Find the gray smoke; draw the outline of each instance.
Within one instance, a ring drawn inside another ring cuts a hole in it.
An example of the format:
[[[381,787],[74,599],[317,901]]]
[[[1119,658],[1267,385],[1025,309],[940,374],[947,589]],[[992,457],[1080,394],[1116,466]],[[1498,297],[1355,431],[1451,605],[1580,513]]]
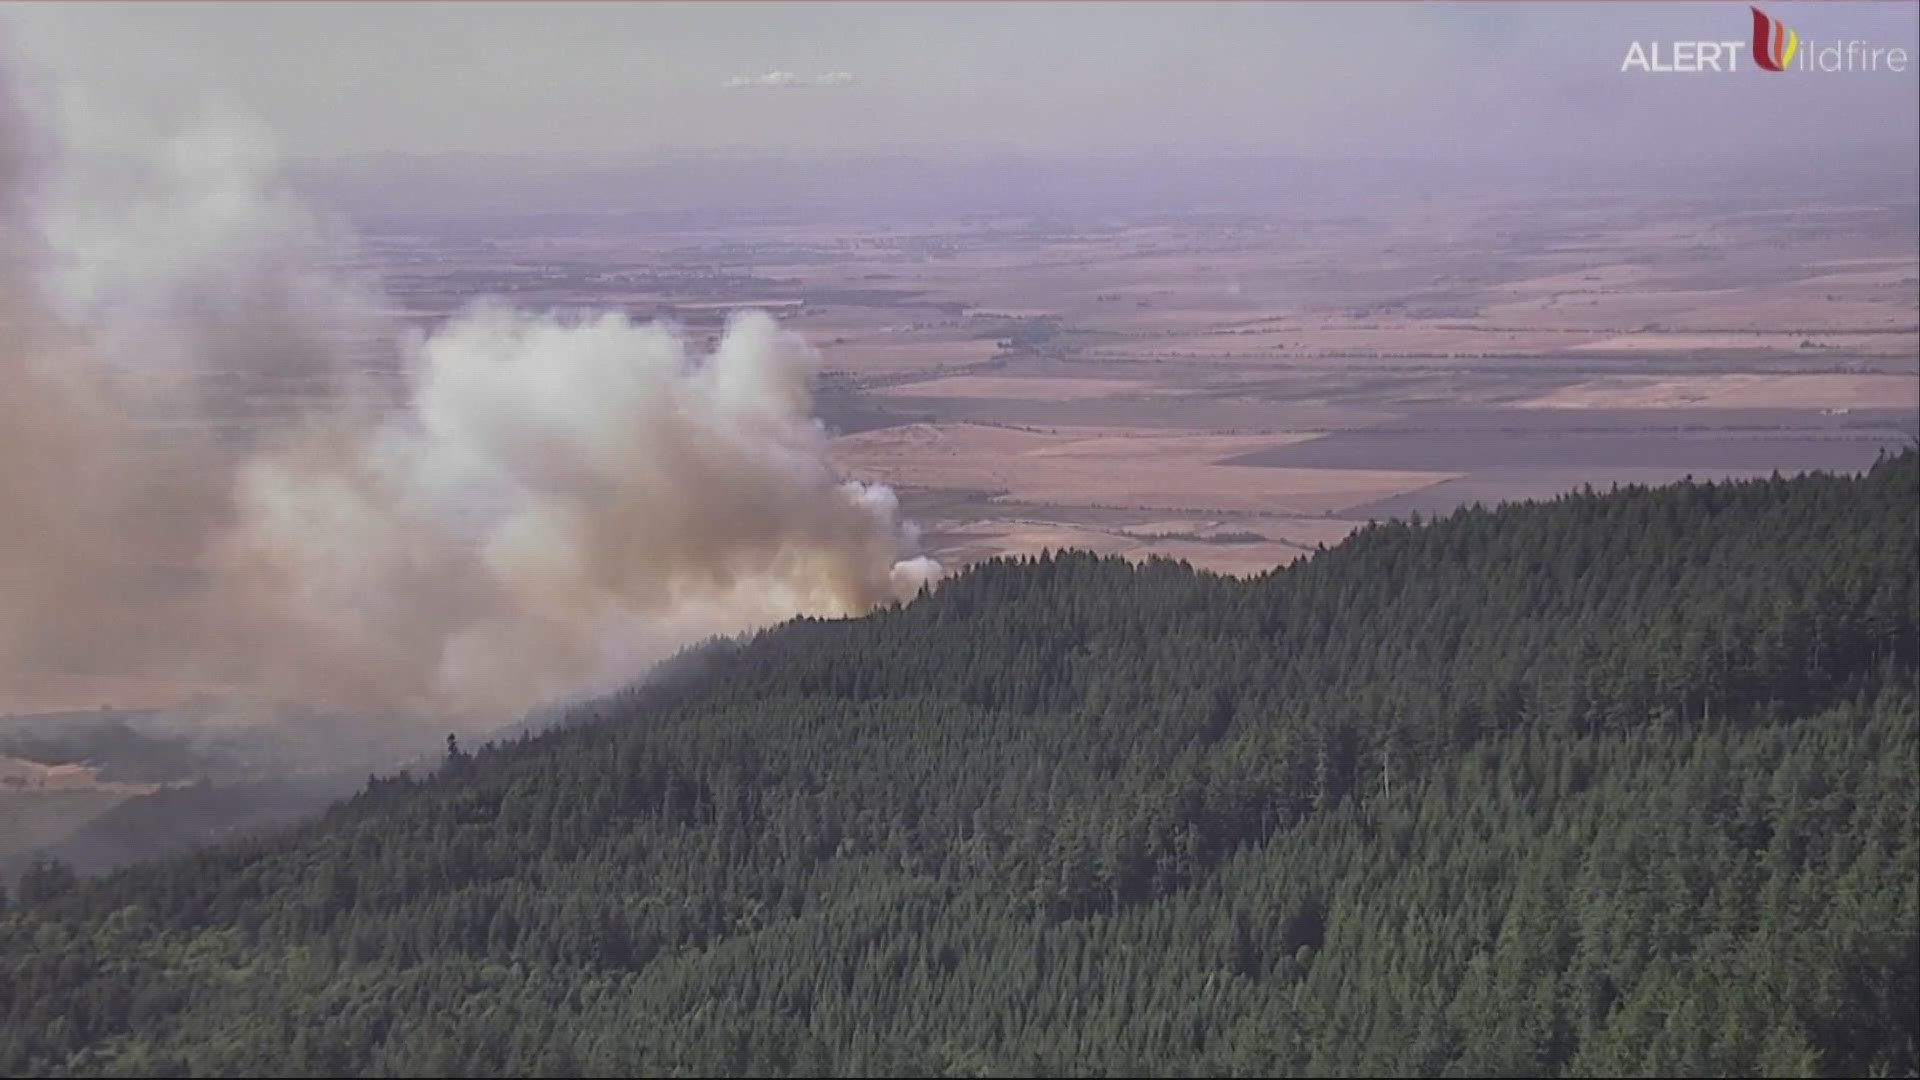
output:
[[[351,240],[276,186],[268,140],[244,125],[216,122],[168,144],[138,172],[85,169],[86,152],[69,141],[50,162],[0,94],[0,694],[140,677],[170,688],[329,708],[496,722],[539,701],[625,679],[689,642],[802,614],[848,616],[913,594],[940,569],[910,555],[915,540],[888,488],[844,482],[833,471],[808,389],[815,353],[761,313],[735,319],[711,355],[697,356],[677,330],[610,315],[570,320],[482,303],[429,335],[407,334],[355,264]]]

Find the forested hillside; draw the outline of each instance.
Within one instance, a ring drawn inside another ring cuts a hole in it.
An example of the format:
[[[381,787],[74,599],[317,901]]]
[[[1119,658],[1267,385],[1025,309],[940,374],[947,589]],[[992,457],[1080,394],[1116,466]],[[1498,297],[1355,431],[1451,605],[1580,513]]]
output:
[[[436,775],[383,777],[314,825],[73,885],[55,871],[32,874],[0,924],[0,1073],[1317,1073],[1914,1075],[1920,1006],[1920,822],[1915,819],[1920,461],[1909,451],[1866,475],[1622,490],[1362,530],[1337,548],[1250,582],[1078,554],[982,565],[911,604],[852,621],[798,621],[707,653],[697,672],[580,708],[555,732],[452,754]]]

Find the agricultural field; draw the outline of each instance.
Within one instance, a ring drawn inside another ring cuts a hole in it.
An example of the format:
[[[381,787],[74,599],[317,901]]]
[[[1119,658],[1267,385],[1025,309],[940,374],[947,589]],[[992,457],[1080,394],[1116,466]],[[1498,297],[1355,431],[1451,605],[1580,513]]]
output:
[[[1274,210],[1113,215],[1073,223],[994,215],[826,224],[765,218],[476,236],[382,234],[370,249],[390,291],[423,326],[485,293],[537,308],[616,310],[679,322],[697,342],[712,341],[731,310],[760,306],[817,349],[819,411],[847,474],[894,485],[933,555],[950,564],[1061,547],[1179,558],[1226,573],[1258,573],[1337,539],[1371,518],[1546,496],[1579,487],[1861,468],[1920,429],[1920,279],[1913,205],[1816,204],[1782,195],[1719,200],[1623,195],[1588,199],[1424,197],[1368,206],[1307,203]]]

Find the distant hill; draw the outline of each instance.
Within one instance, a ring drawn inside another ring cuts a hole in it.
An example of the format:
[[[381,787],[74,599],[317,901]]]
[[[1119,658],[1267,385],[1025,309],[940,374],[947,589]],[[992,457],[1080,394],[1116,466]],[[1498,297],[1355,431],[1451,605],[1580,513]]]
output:
[[[30,874],[0,926],[0,1072],[82,1074],[1404,1074],[1913,1075],[1920,1010],[1920,817],[1914,789],[1920,715],[1920,459],[1909,451],[1863,475],[1627,489],[1365,528],[1334,549],[1250,581],[1074,553],[980,564],[919,601],[851,621],[798,620],[703,656],[682,677],[572,709],[558,730],[452,753],[435,774],[384,777],[313,823],[73,884],[52,869]]]
[[[132,862],[175,854],[232,837],[253,833],[312,817],[334,800],[354,791],[366,774],[337,773],[290,776],[249,783],[212,783],[204,781],[167,787],[127,799],[98,814],[43,849],[44,853],[67,863],[82,875],[93,874]],[[1,865],[14,876],[30,861],[23,856]]]
[[[437,737],[374,717],[341,718],[288,709],[282,717],[268,712],[250,726],[222,716],[203,700],[168,710],[104,710],[0,717],[0,888],[7,887],[37,855],[52,855],[85,875],[314,815],[365,782],[369,763],[417,762]]]

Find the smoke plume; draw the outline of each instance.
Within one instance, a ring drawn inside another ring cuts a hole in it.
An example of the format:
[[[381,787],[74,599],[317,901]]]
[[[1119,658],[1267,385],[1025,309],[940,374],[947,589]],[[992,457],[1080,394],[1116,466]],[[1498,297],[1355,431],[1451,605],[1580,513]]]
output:
[[[73,145],[56,146],[52,161],[0,92],[0,691],[136,674],[171,686],[323,708],[496,722],[545,699],[628,678],[687,643],[803,614],[848,616],[914,593],[940,569],[910,555],[915,542],[890,490],[839,479],[808,391],[813,351],[762,313],[736,317],[710,355],[698,356],[678,330],[612,315],[567,319],[483,302],[427,335],[404,330],[374,286],[354,271],[351,240],[275,187],[268,141],[244,124],[216,123],[167,145],[134,184],[88,176]]]

